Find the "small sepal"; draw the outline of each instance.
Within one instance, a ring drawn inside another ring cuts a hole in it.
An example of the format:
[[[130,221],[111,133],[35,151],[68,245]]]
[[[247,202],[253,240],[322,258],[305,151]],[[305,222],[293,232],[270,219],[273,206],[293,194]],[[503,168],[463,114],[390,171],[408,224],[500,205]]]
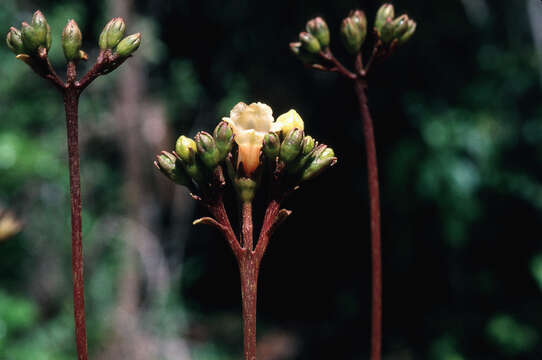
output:
[[[255,198],[255,194],[258,184],[254,179],[244,177],[240,177],[234,180],[234,185],[238,195],[240,202],[250,202]]]

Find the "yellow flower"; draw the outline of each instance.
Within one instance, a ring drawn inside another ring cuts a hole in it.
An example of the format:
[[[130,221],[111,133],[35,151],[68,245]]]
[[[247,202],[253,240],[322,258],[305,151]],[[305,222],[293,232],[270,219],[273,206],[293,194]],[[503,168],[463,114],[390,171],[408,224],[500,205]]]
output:
[[[248,177],[258,168],[260,153],[264,137],[269,132],[280,131],[280,127],[274,121],[272,114],[272,109],[267,105],[259,102],[248,105],[240,101],[230,112],[230,116],[222,119],[231,125],[235,136],[234,138],[239,150],[238,155],[237,165],[242,164],[245,173]]]
[[[284,137],[292,130],[296,128],[302,131],[304,130],[304,123],[300,115],[293,109],[292,109],[285,113],[279,116],[276,121],[277,126],[280,126],[282,135]]]
[[[225,117],[222,119],[231,125],[235,136],[234,138],[239,148],[237,166],[242,165],[245,173],[248,177],[259,167],[259,159],[264,137],[268,132],[281,132],[284,137],[293,129],[296,128],[300,130],[304,130],[304,123],[300,116],[296,111],[292,109],[278,117],[276,123],[274,120],[271,107],[263,103],[259,102],[248,105],[240,101],[230,112],[230,117]]]

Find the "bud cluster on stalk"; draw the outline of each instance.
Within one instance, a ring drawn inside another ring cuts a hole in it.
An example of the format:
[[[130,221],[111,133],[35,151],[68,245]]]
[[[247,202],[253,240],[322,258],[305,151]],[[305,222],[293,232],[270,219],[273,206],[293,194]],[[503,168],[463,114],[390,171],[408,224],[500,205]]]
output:
[[[299,33],[299,40],[290,44],[291,49],[299,58],[305,62],[311,62],[319,52],[326,49],[330,43],[330,32],[327,23],[320,17],[316,17],[316,18],[309,20],[306,25],[306,31]]]
[[[215,129],[212,135],[204,131],[199,131],[193,139],[183,135],[178,138],[175,145],[175,150],[171,153],[163,151],[156,158],[155,165],[164,175],[177,184],[187,186],[192,190],[196,186],[205,186],[210,181],[214,171],[219,164],[223,162],[232,149],[233,145],[233,131],[227,122],[221,121]]]
[[[411,38],[415,31],[417,25],[415,21],[411,19],[405,13],[395,18],[395,11],[393,5],[389,4],[383,4],[377,12],[374,26],[375,30],[381,41],[385,44],[389,44],[395,41],[400,45],[406,43]]]
[[[32,56],[39,56],[42,54],[47,54],[52,42],[51,31],[49,24],[43,14],[39,10],[34,13],[30,24],[26,22],[22,22],[20,30],[14,27],[11,27],[8,32],[6,39],[7,44],[11,51],[21,59],[24,60]]]
[[[222,166],[226,167],[227,173],[241,201],[252,201],[263,176],[280,177],[288,187],[293,187],[299,183],[312,179],[336,163],[337,159],[332,148],[318,142],[312,137],[304,134],[304,122],[294,109],[278,117],[277,122],[280,126],[280,130],[266,133],[261,146],[258,169],[255,173],[246,175],[242,166],[235,166],[238,157],[239,146],[235,141],[234,128],[226,121],[221,121],[214,130],[212,134],[202,131],[198,132],[193,139],[182,135],[177,139],[174,152],[163,151],[157,156],[154,164],[167,178],[177,184],[185,186],[193,193],[204,193],[217,184],[216,179],[217,173],[222,174]]]
[[[10,28],[7,34],[6,41],[7,45],[12,52],[21,60],[31,64],[34,58],[45,58],[51,46],[52,40],[51,29],[45,17],[41,11],[37,10],[33,15],[31,23],[23,22],[20,30],[14,27]],[[139,47],[141,40],[141,35],[138,33],[124,37],[125,29],[125,24],[123,19],[119,18],[113,18],[105,27],[100,36],[99,45],[102,50],[108,49],[121,58],[129,57]],[[74,20],[69,20],[62,32],[61,43],[66,60],[69,61],[88,60],[87,54],[81,49],[82,45],[82,34],[77,24]]]
[[[395,11],[393,5],[386,3],[381,6],[377,12],[374,24],[374,30],[376,37],[376,41],[381,41],[381,44],[388,46],[396,44],[401,45],[407,42],[412,36],[416,29],[416,22],[411,19],[405,14],[395,17]],[[302,62],[312,64],[316,63],[320,60],[318,56],[323,50],[324,54],[330,43],[330,34],[328,26],[322,17],[317,17],[308,21],[306,25],[306,30],[300,33],[297,42],[290,43],[290,49]],[[365,13],[361,10],[352,10],[342,21],[340,27],[340,34],[342,42],[347,52],[351,54],[356,54],[360,52],[367,36],[368,30],[368,25]]]
[[[334,165],[337,161],[333,149],[324,144],[320,144],[312,137],[304,134],[302,129],[295,127],[279,133],[270,132],[264,137],[263,150],[264,156],[272,163],[277,163],[281,169],[285,171],[290,180],[295,181],[306,181],[311,179],[323,172],[326,169]]]
[[[138,49],[141,41],[141,34],[139,33],[134,34],[124,37],[126,30],[126,26],[124,20],[120,16],[109,21],[104,28],[99,38],[99,47],[103,50],[110,50],[114,53],[122,57],[126,57],[129,56]]]

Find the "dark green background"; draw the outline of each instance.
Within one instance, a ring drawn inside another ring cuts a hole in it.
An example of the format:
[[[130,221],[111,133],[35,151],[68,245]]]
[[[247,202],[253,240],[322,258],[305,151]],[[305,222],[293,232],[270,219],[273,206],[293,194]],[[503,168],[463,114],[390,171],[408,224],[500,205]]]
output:
[[[172,150],[176,136],[211,129],[239,101],[269,103],[276,116],[294,107],[304,119],[307,132],[333,147],[339,159],[337,166],[296,193],[284,205],[295,212],[273,238],[261,269],[258,314],[261,359],[368,359],[370,318],[370,274],[368,211],[364,146],[356,100],[350,84],[335,74],[318,73],[304,68],[289,52],[288,45],[312,16],[323,15],[332,30],[332,49],[349,66],[352,60],[342,51],[338,31],[341,19],[355,6],[365,10],[371,23],[379,1],[138,1],[3,1],[0,5],[0,28],[5,29],[31,19],[32,10],[42,9],[54,31],[52,59],[59,72],[64,72],[59,33],[68,19],[73,17],[81,27],[90,64],[96,55],[97,38],[105,22],[127,6],[128,32],[143,32],[142,48],[120,70],[96,80],[81,99],[82,172],[89,346],[93,359],[239,359],[241,352],[240,291],[236,263],[225,242],[215,230],[189,226],[192,220],[207,213],[194,205],[185,190],[174,190],[152,167],[153,156],[162,149]],[[542,42],[542,4],[536,0],[509,1],[499,0],[425,1],[396,1],[397,13],[406,12],[419,23],[414,38],[384,63],[376,65],[370,77],[369,99],[375,122],[381,181],[384,281],[384,359],[540,359],[542,355],[542,245],[540,241],[542,198],[542,150],[541,59],[535,47]],[[0,360],[75,359],[71,299],[68,178],[62,101],[53,88],[0,46],[0,205],[13,210],[26,225],[22,233],[0,245]],[[137,86],[135,103],[130,104],[130,78]],[[136,127],[124,126],[123,113]],[[118,319],[138,319],[129,326]],[[132,111],[117,110],[122,102]]]

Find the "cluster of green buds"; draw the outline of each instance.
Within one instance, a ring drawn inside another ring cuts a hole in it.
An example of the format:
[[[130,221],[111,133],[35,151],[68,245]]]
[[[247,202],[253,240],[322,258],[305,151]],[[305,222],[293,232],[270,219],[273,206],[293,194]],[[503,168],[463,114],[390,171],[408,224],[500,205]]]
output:
[[[156,158],[155,165],[166,177],[177,184],[187,186],[193,194],[209,194],[216,187],[224,186],[224,179],[222,173],[222,165],[226,166],[227,172],[240,200],[244,202],[250,201],[254,198],[256,190],[261,182],[262,175],[266,169],[270,169],[270,175],[274,181],[280,182],[285,191],[294,187],[300,182],[310,180],[337,162],[333,149],[323,144],[319,144],[310,136],[305,136],[303,120],[295,110],[291,110],[273,121],[270,107],[261,103],[245,104],[240,102],[231,112],[229,117],[220,122],[211,134],[200,130],[193,139],[183,135],[178,138],[174,152],[162,151]]]
[[[333,149],[323,144],[319,144],[313,137],[304,134],[304,125],[303,121],[297,112],[293,109],[278,117],[277,123],[281,124],[281,130],[277,132],[270,132],[265,135],[263,143],[263,155],[273,164],[278,164],[278,169],[283,169],[293,182],[310,180],[328,168],[334,165],[337,161]]]
[[[321,17],[317,17],[307,22],[306,27],[306,31],[299,33],[299,41],[291,43],[290,46],[291,50],[302,59],[308,61],[314,58],[314,55],[326,49],[330,43],[330,33],[326,22]]]
[[[217,166],[223,162],[233,147],[233,131],[229,125],[223,120],[215,129],[212,135],[204,131],[199,131],[193,139],[183,135],[178,138],[175,145],[175,150],[171,153],[164,151],[158,156],[155,165],[170,179],[177,184],[186,186],[193,190],[195,186],[205,186],[211,181]]]
[[[375,46],[378,50],[385,51],[383,45],[388,48],[406,43],[412,36],[416,29],[416,22],[411,19],[405,14],[395,17],[395,11],[393,5],[386,3],[378,9],[374,25],[374,32],[376,37]],[[303,63],[312,64],[318,63],[321,58],[328,60],[330,59],[330,52],[328,48],[330,43],[330,34],[329,29],[325,21],[321,17],[317,17],[308,21],[306,25],[306,31],[300,33],[298,41],[290,43],[290,49]],[[340,31],[342,42],[347,52],[351,54],[356,54],[360,52],[367,36],[368,25],[365,13],[361,10],[353,10],[341,21]]]
[[[124,20],[120,16],[109,21],[104,28],[99,38],[99,46],[103,51],[108,50],[122,57],[126,57],[129,56],[138,49],[141,41],[141,34],[139,33],[132,34],[125,37],[126,27]]]
[[[405,13],[395,18],[395,11],[393,5],[389,4],[383,4],[377,12],[374,27],[377,34],[382,42],[386,44],[389,44],[395,41],[400,45],[406,43],[411,38],[415,31],[417,25],[415,21],[411,19]]]
[[[44,59],[47,55],[52,43],[51,30],[49,25],[44,15],[39,10],[34,13],[31,23],[23,22],[20,30],[14,27],[9,29],[6,39],[7,44],[11,51],[16,54],[18,59],[31,64],[33,59],[38,58]],[[113,18],[105,27],[100,36],[99,45],[102,50],[108,49],[123,59],[131,55],[139,46],[141,41],[141,37],[140,33],[135,34],[124,37],[125,29],[125,24],[123,19],[119,18]],[[77,24],[74,20],[69,20],[62,32],[61,42],[65,57],[69,61],[87,60],[89,56],[81,49],[82,43],[82,34]]]
[[[50,48],[52,43],[51,30],[44,15],[38,10],[33,15],[31,23],[22,22],[20,30],[14,27],[11,27],[7,35],[6,42],[11,51],[16,54],[18,58],[24,61],[25,60],[32,56],[42,56],[46,55]]]
[[[341,26],[341,37],[344,45],[346,49],[349,53],[356,53],[360,51],[361,47],[364,42],[366,38],[367,32],[367,20],[364,12],[360,10],[352,10],[348,16],[342,21]]]

